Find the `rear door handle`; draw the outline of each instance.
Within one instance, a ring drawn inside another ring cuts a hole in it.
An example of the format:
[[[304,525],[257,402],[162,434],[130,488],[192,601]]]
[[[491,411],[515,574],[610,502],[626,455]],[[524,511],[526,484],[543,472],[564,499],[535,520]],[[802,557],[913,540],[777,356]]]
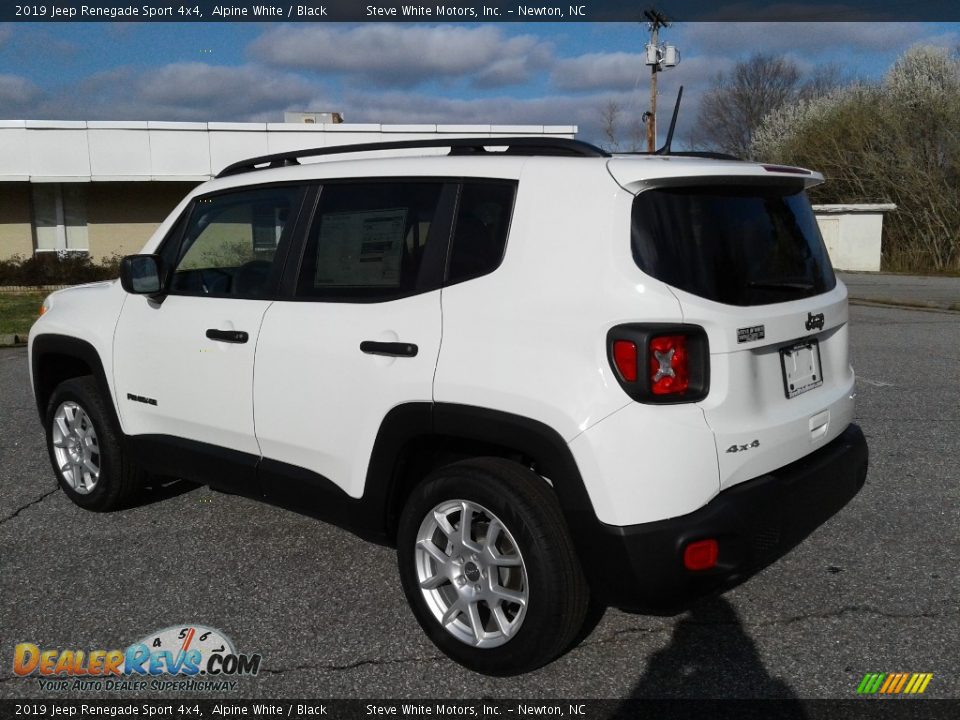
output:
[[[367,354],[402,357],[415,357],[418,353],[418,347],[416,344],[400,342],[387,342],[363,341],[360,345],[360,350]]]
[[[244,331],[209,329],[206,332],[206,337],[211,340],[230,343],[242,344],[247,342],[249,338],[248,333]]]

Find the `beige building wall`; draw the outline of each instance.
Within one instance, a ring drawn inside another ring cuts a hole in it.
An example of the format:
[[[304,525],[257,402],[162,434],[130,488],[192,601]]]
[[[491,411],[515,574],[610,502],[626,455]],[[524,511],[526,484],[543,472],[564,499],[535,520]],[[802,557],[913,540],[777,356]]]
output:
[[[139,252],[145,243],[160,224],[184,197],[195,187],[197,183],[163,182],[94,182],[88,186],[87,213],[89,252],[94,262],[114,254],[125,255]]]
[[[5,259],[18,254],[24,258],[32,256],[34,244],[31,217],[30,183],[0,183],[0,259]]]

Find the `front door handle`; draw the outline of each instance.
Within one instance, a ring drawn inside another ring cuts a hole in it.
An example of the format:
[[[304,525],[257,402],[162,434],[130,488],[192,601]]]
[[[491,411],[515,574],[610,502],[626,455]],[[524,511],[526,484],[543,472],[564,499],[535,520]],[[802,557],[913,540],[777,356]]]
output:
[[[246,343],[249,338],[248,333],[244,331],[209,329],[206,332],[206,338],[216,341],[239,344]]]
[[[401,357],[415,357],[418,352],[418,347],[416,344],[400,342],[387,342],[363,341],[360,345],[360,350],[367,354]]]

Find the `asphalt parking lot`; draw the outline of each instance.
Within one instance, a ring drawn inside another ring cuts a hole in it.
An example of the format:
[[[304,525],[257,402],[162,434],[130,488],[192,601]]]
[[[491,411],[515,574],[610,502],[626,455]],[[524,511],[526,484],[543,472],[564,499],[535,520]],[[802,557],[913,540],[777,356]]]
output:
[[[150,495],[136,508],[110,514],[92,514],[75,507],[56,486],[28,385],[25,349],[0,349],[0,698],[72,697],[40,692],[35,680],[12,676],[13,646],[23,641],[58,648],[122,648],[154,630],[183,623],[199,623],[223,630],[242,651],[263,654],[261,675],[240,682],[235,697],[536,698],[718,697],[851,698],[865,672],[933,672],[925,697],[960,698],[960,584],[957,579],[960,533],[960,314],[854,305],[851,309],[852,359],[859,376],[857,417],[870,443],[871,467],[866,486],[850,505],[786,557],[739,588],[677,617],[647,617],[610,610],[586,639],[552,665],[520,678],[494,679],[473,674],[445,659],[423,635],[402,599],[393,552],[306,517],[204,488],[182,487]]]

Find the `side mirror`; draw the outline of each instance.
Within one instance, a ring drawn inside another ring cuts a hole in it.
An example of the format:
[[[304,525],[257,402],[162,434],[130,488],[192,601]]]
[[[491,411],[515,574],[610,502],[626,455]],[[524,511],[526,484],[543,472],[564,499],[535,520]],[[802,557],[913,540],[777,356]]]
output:
[[[121,284],[125,291],[129,293],[153,296],[162,296],[165,292],[160,256],[147,254],[126,256],[122,260],[120,266],[120,276]]]

